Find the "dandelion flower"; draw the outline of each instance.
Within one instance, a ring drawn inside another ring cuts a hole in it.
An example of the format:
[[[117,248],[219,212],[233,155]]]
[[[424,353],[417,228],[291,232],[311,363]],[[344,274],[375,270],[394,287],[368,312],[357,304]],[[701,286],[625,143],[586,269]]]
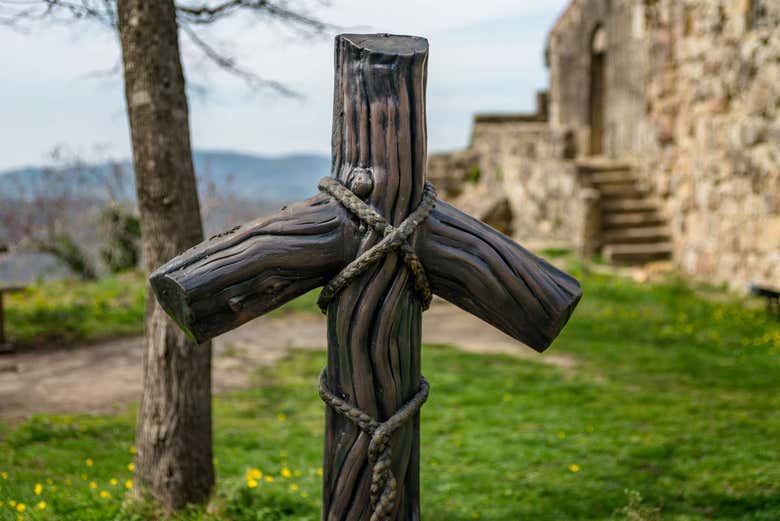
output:
[[[116,478],[112,478],[111,480],[110,478],[110,483],[112,486],[116,486],[118,484],[118,480]]]
[[[304,491],[305,492],[301,492],[300,497],[305,499],[306,498],[308,497],[308,493]]]
[[[289,468],[285,467],[281,470],[281,476],[285,478],[290,478],[292,475],[291,471]]]
[[[8,504],[11,507],[15,507],[17,504],[18,503],[14,500],[10,500],[9,499]]]
[[[289,487],[290,491],[295,492],[299,490],[299,487],[297,483],[291,483]]]
[[[577,464],[570,464],[568,467],[569,471],[573,472],[571,473],[576,473],[580,471],[580,466]]]
[[[89,483],[89,487],[92,489],[96,489],[98,485],[97,484],[97,483],[93,481]]]
[[[262,479],[263,475],[262,471],[260,469],[256,468],[250,468],[246,470],[246,479],[249,480],[258,480]]]
[[[255,488],[258,486],[258,482],[257,481],[253,479],[249,479],[248,481],[247,479],[247,487],[251,489],[254,488]]]
[[[323,475],[323,468],[319,467],[316,472],[318,476],[322,477]]]
[[[127,465],[127,469],[131,472],[133,472],[135,469],[134,463],[130,463]]]
[[[277,419],[280,421],[284,421],[286,419],[286,415],[284,413],[280,413],[277,415]]]
[[[36,483],[34,487],[34,494],[37,495],[41,495],[42,491],[43,491],[43,487],[40,483]]]
[[[272,483],[274,481],[274,477],[270,475],[266,475],[268,476],[265,476],[265,481],[269,483]]]
[[[94,465],[94,461],[92,459],[88,458],[89,459],[86,459],[85,463],[87,467],[92,467]]]
[[[104,499],[108,499],[112,496],[111,495],[108,491],[104,490],[103,489],[100,493],[100,497]]]
[[[0,476],[3,480],[7,480],[8,478],[8,473],[6,472],[0,472]]]
[[[133,484],[132,480],[127,480],[125,483],[125,488],[129,490],[133,488]]]
[[[131,446],[129,449],[129,453],[135,455],[137,452],[137,450],[135,446]]]
[[[44,501],[42,501],[37,504],[37,508],[40,510],[42,510],[46,509],[47,505],[48,504]]]
[[[16,510],[19,512],[24,512],[27,508],[25,504],[23,503],[18,503],[16,506]]]

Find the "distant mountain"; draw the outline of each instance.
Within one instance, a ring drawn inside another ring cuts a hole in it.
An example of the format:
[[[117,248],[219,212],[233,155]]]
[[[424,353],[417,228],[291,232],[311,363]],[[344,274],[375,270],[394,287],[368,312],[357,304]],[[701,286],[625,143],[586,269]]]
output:
[[[297,154],[275,157],[265,157],[226,151],[195,151],[194,164],[202,190],[211,184],[219,194],[231,194],[258,203],[275,205],[300,199],[316,194],[318,180],[330,172],[330,160],[329,156],[314,154]],[[129,161],[88,165],[77,168],[73,167],[55,168],[32,167],[5,171],[0,171],[0,198],[16,199],[21,194],[45,188],[46,192],[52,194],[66,190],[86,199],[101,199],[107,197],[106,187],[116,180],[113,173],[117,165],[128,173],[114,190],[128,198],[134,198],[132,167]]]

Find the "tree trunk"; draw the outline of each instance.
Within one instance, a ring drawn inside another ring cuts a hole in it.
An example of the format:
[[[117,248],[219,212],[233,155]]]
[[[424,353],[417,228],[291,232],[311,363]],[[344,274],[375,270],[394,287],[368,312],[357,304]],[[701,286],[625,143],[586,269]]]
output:
[[[374,188],[365,200],[394,225],[398,225],[420,202],[425,180],[426,158],[425,88],[426,84],[427,42],[422,38],[357,35],[341,35],[336,40],[336,73],[333,142],[333,174],[348,186],[353,186],[351,174],[355,168],[369,169]],[[328,309],[328,348],[327,385],[334,393],[380,421],[388,419],[418,391],[420,382],[421,307],[409,281],[409,271],[396,253],[392,253],[354,281],[333,300]],[[370,438],[342,416],[327,409],[326,424],[322,519],[328,521],[352,520],[368,521],[371,515],[370,494],[371,469],[366,457]],[[419,520],[419,415],[414,420],[398,429],[392,439],[392,470],[397,480],[397,509],[392,519],[408,521]],[[364,252],[380,239],[374,231],[362,229],[365,235],[357,254]]]
[[[145,260],[150,271],[178,254],[203,240],[203,234],[189,138],[188,109],[178,43],[178,31],[173,0],[119,0],[117,5],[124,69],[126,99],[132,137],[133,155]],[[147,344],[144,359],[144,386],[137,427],[136,481],[141,493],[149,494],[169,510],[181,508],[189,503],[200,503],[208,498],[214,483],[211,423],[211,343],[195,344],[169,319],[150,292],[147,306],[146,323]]]

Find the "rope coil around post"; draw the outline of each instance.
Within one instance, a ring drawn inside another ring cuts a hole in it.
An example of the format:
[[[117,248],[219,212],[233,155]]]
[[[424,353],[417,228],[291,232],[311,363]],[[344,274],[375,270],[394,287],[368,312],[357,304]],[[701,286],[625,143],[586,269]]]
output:
[[[324,314],[335,296],[374,264],[391,252],[397,251],[413,276],[413,287],[424,311],[430,306],[432,295],[425,271],[413,248],[407,241],[417,228],[430,214],[436,202],[436,192],[433,186],[426,182],[420,204],[399,226],[395,227],[349,189],[334,178],[326,177],[319,182],[318,189],[329,194],[351,213],[383,236],[379,242],[352,261],[324,287],[318,299],[318,305]],[[372,468],[370,498],[373,511],[370,521],[392,521],[397,493],[397,481],[392,472],[392,452],[390,440],[396,430],[416,415],[428,397],[430,387],[426,379],[421,376],[419,389],[414,396],[386,421],[380,422],[363,411],[339,398],[327,387],[327,367],[322,370],[319,381],[319,394],[323,401],[336,412],[346,418],[371,438],[367,458]]]

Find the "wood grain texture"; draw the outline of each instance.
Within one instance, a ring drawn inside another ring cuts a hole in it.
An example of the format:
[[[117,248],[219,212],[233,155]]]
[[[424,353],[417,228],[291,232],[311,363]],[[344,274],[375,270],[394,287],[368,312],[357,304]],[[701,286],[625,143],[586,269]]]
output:
[[[306,292],[323,285],[354,257],[357,247],[355,225],[342,207],[329,196],[320,194],[310,199],[283,209],[279,212],[213,237],[160,267],[150,277],[151,284],[162,306],[196,342],[203,342],[261,315]]]
[[[529,252],[506,236],[480,221],[439,200],[433,212],[419,229],[418,254],[424,266],[433,292],[538,351],[544,351],[561,331],[582,296],[582,290],[575,279]]]
[[[372,179],[372,189],[365,200],[392,224],[397,226],[419,204],[425,180],[427,152],[426,147],[425,95],[428,42],[420,38],[379,35],[341,35],[336,40],[336,77],[334,99],[333,168],[334,176],[350,187],[355,180],[350,177],[354,169],[368,169]],[[391,254],[361,276],[337,296],[328,308],[328,388],[380,421],[386,420],[417,392],[420,380],[421,308],[411,288],[409,272],[396,254]],[[322,520],[369,520],[371,512],[369,501],[370,468],[366,457],[370,438],[344,418],[328,409],[326,416]],[[419,419],[418,415],[414,421],[398,430],[393,437],[393,472],[398,482],[397,510],[393,519],[419,520]],[[357,255],[373,246],[380,239],[374,231],[364,229]]]

